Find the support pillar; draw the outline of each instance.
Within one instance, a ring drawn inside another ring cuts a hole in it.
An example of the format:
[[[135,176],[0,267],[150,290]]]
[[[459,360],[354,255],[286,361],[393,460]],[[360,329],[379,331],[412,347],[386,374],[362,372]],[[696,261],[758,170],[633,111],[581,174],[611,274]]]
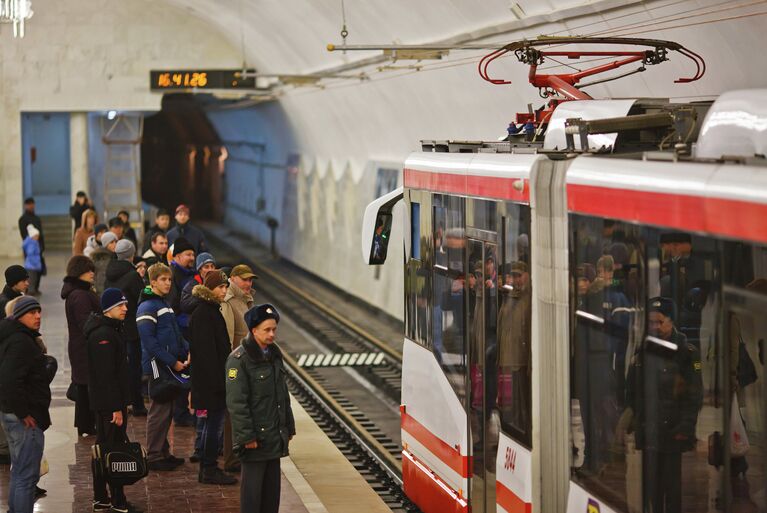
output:
[[[86,112],[72,112],[70,115],[70,157],[71,179],[71,189],[72,201],[74,201],[75,196],[78,191],[85,191],[90,197],[89,186],[88,159],[88,116]]]

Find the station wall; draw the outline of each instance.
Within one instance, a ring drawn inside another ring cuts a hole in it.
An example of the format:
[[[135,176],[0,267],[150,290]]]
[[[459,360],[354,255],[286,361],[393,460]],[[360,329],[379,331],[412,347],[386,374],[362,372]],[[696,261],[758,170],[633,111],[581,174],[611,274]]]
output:
[[[85,112],[113,110],[153,111],[159,109],[162,94],[149,92],[149,70],[155,68],[238,67],[242,60],[241,56],[219,32],[203,21],[174,6],[150,0],[134,0],[119,2],[108,0],[72,0],[65,2],[50,0],[34,0],[34,17],[27,23],[25,39],[14,39],[10,25],[0,25],[0,178],[0,240],[10,241],[0,248],[0,255],[17,257],[22,253],[15,223],[22,211],[21,112]],[[79,148],[80,153],[72,155],[73,165],[72,193],[87,186],[87,177],[75,177],[76,172],[87,173],[87,145],[73,141],[72,148]],[[85,141],[88,133],[85,115],[72,117],[77,126],[69,132]]]

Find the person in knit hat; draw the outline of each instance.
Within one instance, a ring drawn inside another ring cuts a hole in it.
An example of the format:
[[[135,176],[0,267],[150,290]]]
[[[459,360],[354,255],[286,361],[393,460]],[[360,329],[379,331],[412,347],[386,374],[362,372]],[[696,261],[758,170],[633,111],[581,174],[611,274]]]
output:
[[[225,366],[227,357],[231,351],[225,323],[220,311],[220,306],[226,294],[228,284],[226,275],[219,270],[212,270],[207,273],[203,284],[196,285],[193,290],[193,295],[200,302],[190,317],[190,343],[191,359],[195,362],[192,377],[192,406],[195,410],[198,418],[197,427],[201,440],[200,466],[197,480],[202,483],[226,485],[235,484],[238,480],[226,474],[218,467],[217,460],[219,448],[219,434],[224,422],[226,406]]]
[[[36,488],[40,475],[40,463],[42,459],[44,443],[44,432],[51,424],[49,410],[51,399],[50,384],[52,377],[47,367],[47,360],[38,341],[42,314],[40,302],[30,296],[23,296],[15,300],[10,317],[0,323],[0,350],[3,356],[0,361],[0,421],[9,441],[11,457],[10,484],[8,491],[8,505],[11,512],[32,512],[34,505]]]
[[[189,222],[190,218],[190,210],[188,206],[181,204],[176,208],[175,215],[176,225],[167,232],[169,244],[174,245],[178,238],[183,238],[189,242],[196,253],[207,252],[207,246],[204,234],[196,227]]]
[[[202,284],[208,273],[216,269],[216,261],[210,253],[204,252],[197,255],[195,260],[197,273],[194,277],[194,279],[189,281],[184,287],[182,291],[180,303],[180,312],[187,315],[191,315],[199,303],[199,299],[195,297],[192,293],[195,286]]]
[[[128,312],[124,322],[122,335],[127,348],[129,371],[132,412],[134,416],[146,416],[147,410],[144,404],[141,389],[141,345],[136,322],[136,316],[139,298],[144,287],[144,281],[132,263],[135,252],[135,247],[131,241],[125,239],[118,241],[116,247],[116,258],[109,261],[106,271],[105,288],[117,288],[124,294],[128,301],[127,306]]]
[[[5,305],[12,300],[23,295],[28,290],[30,277],[26,269],[20,265],[12,265],[5,269],[4,275],[6,283],[0,295],[0,320],[5,319]]]
[[[23,240],[22,247],[25,257],[25,268],[29,273],[29,288],[27,293],[31,295],[38,295],[41,276],[43,272],[43,267],[42,254],[39,242],[40,232],[34,225],[30,224],[27,227],[28,236]]]
[[[127,406],[130,400],[129,373],[126,348],[122,335],[123,322],[128,312],[128,300],[120,289],[108,287],[101,296],[99,313],[92,313],[85,326],[87,341],[89,372],[89,385],[91,406],[96,418],[96,442],[104,449],[108,449],[127,440]],[[93,511],[129,512],[133,509],[125,496],[122,486],[109,484],[111,494],[107,495],[107,485],[102,473],[97,471],[95,459],[92,465],[93,479]]]
[[[88,362],[86,337],[83,328],[91,313],[100,311],[99,299],[93,290],[93,282],[95,278],[95,267],[93,262],[85,256],[72,256],[67,265],[67,275],[64,279],[61,296],[65,301],[65,310],[68,328],[68,352],[71,369],[71,379],[76,388],[75,415],[75,426],[80,436],[88,436],[95,433],[95,420],[90,407],[88,388]]]

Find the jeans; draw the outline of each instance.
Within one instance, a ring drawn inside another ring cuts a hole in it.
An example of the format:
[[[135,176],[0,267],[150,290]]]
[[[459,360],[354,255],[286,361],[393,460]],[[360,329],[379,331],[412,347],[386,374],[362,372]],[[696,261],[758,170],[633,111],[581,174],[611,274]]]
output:
[[[217,410],[207,410],[207,417],[202,417],[198,418],[198,425],[201,425],[201,438],[202,444],[201,463],[201,467],[213,467],[217,466],[217,460],[220,444],[220,434],[224,421],[226,410],[222,408]]]
[[[0,420],[5,430],[9,445],[12,463],[9,486],[9,513],[33,513],[35,489],[40,477],[40,465],[43,454],[44,444],[44,435],[42,430],[37,427],[27,428],[22,421],[16,415],[3,412],[0,416]]]

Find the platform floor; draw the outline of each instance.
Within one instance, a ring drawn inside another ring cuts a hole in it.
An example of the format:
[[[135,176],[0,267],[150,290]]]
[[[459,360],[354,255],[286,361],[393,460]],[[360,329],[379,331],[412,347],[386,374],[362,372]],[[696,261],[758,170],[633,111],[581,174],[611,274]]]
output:
[[[68,254],[46,254],[49,272],[41,284],[43,313],[42,335],[50,353],[59,361],[59,371],[52,385],[53,399],[51,410],[54,425],[47,430],[45,455],[49,462],[51,472],[41,478],[39,486],[48,490],[48,494],[37,502],[35,512],[82,513],[91,511],[92,483],[90,468],[90,448],[96,437],[78,438],[73,425],[74,406],[65,397],[71,373],[67,355],[66,322],[63,303],[59,294]],[[349,513],[364,510],[369,513],[390,511],[383,502],[300,406],[293,401],[298,433],[291,445],[291,457],[282,459],[282,497],[280,511],[294,513]],[[229,486],[203,485],[197,482],[197,465],[187,461],[174,472],[151,472],[143,481],[125,489],[129,500],[148,512],[183,513],[239,513],[239,485]],[[170,451],[177,456],[187,458],[192,452],[195,433],[194,428],[173,428]],[[129,437],[145,444],[145,418],[129,418]],[[7,507],[9,465],[0,465],[0,511],[5,511]],[[0,270],[16,262],[0,260]]]

